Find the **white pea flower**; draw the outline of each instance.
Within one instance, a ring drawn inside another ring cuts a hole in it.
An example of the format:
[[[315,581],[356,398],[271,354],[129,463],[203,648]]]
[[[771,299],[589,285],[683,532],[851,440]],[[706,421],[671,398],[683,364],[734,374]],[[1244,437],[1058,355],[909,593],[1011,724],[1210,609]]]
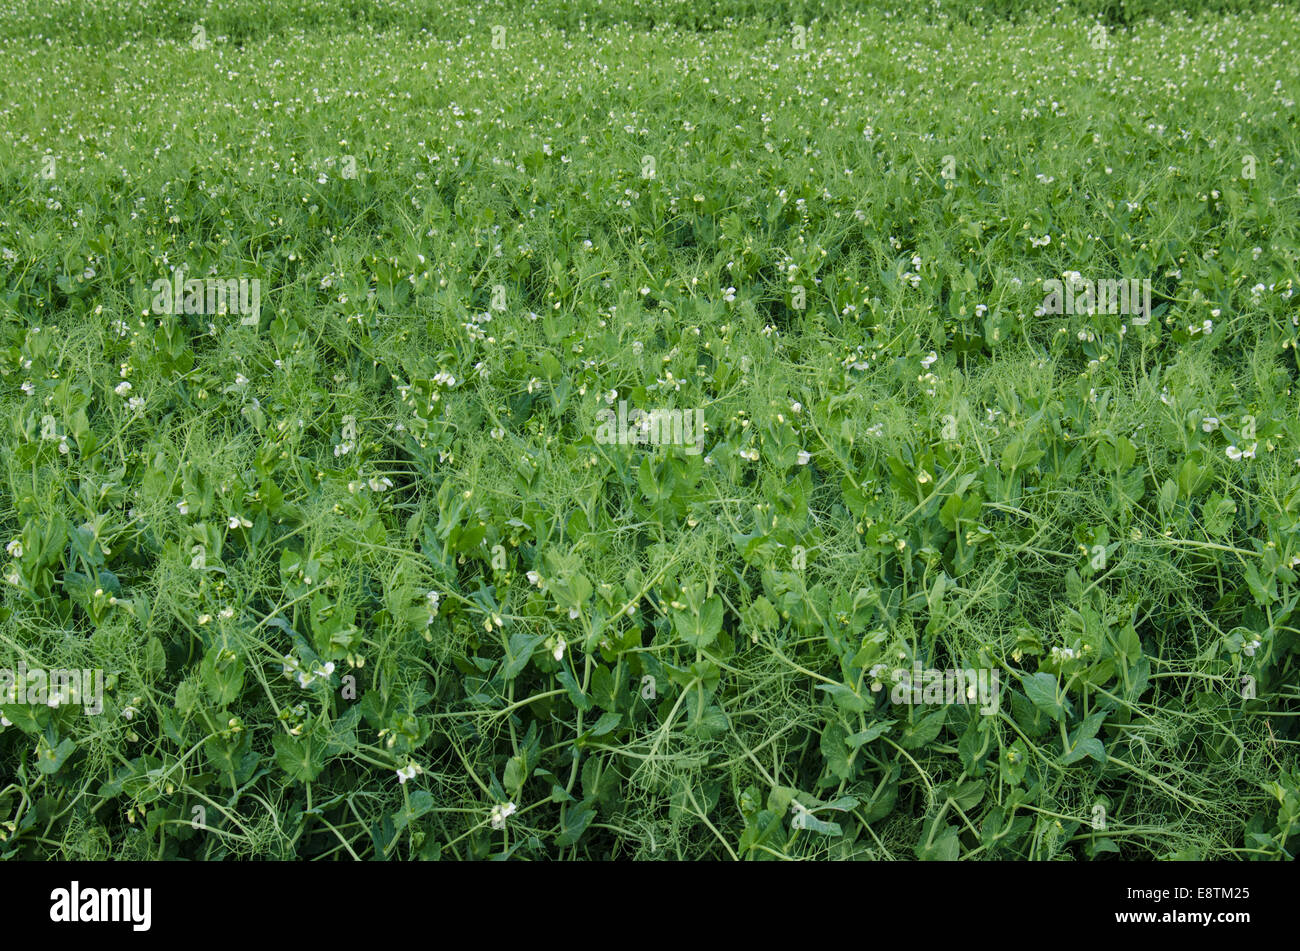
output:
[[[868,673],[872,681],[870,688],[873,692],[879,692],[882,688],[882,679],[888,669],[887,665],[881,663],[873,666]]]
[[[497,804],[492,807],[490,814],[491,827],[496,830],[500,830],[504,828],[506,820],[517,811],[517,805],[513,802],[509,802],[504,804]]]

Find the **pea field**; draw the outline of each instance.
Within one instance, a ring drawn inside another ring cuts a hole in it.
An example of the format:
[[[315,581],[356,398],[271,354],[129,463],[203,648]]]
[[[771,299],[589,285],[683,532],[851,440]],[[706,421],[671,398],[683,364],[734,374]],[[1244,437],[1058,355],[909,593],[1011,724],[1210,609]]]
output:
[[[1300,843],[1300,3],[1080,0],[1077,4],[778,0],[375,0],[0,0],[0,857],[11,859],[578,860],[1286,860]]]

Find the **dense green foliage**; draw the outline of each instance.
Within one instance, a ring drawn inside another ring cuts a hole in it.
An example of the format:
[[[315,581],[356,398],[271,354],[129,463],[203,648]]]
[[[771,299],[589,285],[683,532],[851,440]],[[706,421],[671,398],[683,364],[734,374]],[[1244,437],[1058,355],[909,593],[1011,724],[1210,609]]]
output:
[[[8,2],[0,28],[0,363],[0,666],[103,668],[105,711],[0,702],[0,855],[22,857],[1020,858],[1287,857],[1300,834],[1297,716],[1300,429],[1297,387],[1300,15],[1288,5],[1237,16],[1212,3],[1190,18],[1153,5],[1093,4],[1072,12],[754,0],[514,4],[58,2]],[[620,402],[704,412],[704,452],[598,441],[598,413]],[[185,274],[261,281],[261,313],[252,327],[230,314],[157,314],[152,282]],[[1045,282],[1067,274],[1152,281],[1154,317],[1044,313]],[[997,671],[1001,707],[894,703],[887,671],[914,665]]]

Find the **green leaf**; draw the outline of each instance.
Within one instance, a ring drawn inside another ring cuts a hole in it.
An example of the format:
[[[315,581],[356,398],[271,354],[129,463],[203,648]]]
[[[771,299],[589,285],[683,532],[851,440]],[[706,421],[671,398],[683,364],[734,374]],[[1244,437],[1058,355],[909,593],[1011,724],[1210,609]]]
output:
[[[923,861],[956,861],[960,855],[960,846],[957,827],[952,826],[946,826],[943,832],[936,836],[928,846],[924,838],[916,845],[916,856]]]
[[[261,756],[252,748],[252,737],[250,731],[244,730],[230,738],[211,736],[204,743],[204,752],[210,762],[221,774],[224,781],[228,784],[245,782],[252,774]]]
[[[1023,781],[1028,763],[1028,752],[1022,740],[1017,739],[1012,745],[1003,749],[1000,759],[1000,773],[1002,780],[1010,786],[1018,786]]]
[[[942,706],[922,718],[919,722],[912,724],[904,730],[900,743],[905,749],[917,749],[931,742],[937,737],[943,726],[948,710],[947,706]]]
[[[510,637],[507,658],[502,673],[503,678],[508,682],[512,680],[525,668],[537,646],[543,639],[542,635],[519,632]]]
[[[1059,722],[1070,709],[1069,699],[1060,691],[1056,676],[1045,672],[1022,678],[1022,685],[1027,696],[1037,709]]]
[[[612,712],[616,710],[618,701],[618,686],[615,681],[613,675],[607,667],[598,665],[593,668],[590,684],[590,693],[596,705],[605,711]]]
[[[1177,485],[1183,498],[1190,499],[1204,490],[1209,483],[1210,470],[1199,465],[1203,454],[1199,452],[1191,454],[1186,458],[1179,470],[1177,477]]]
[[[313,782],[325,767],[321,757],[321,750],[311,736],[296,738],[283,733],[275,736],[273,740],[276,763],[293,779],[303,782]]]
[[[679,636],[690,645],[698,649],[707,648],[716,638],[722,627],[723,615],[723,604],[720,597],[715,595],[707,600],[697,613],[678,610],[674,612],[674,627]]]
[[[408,807],[400,810],[393,816],[394,832],[401,832],[409,823],[429,812],[436,805],[432,796],[427,790],[417,790],[410,794]]]
[[[849,712],[865,712],[868,708],[868,703],[866,699],[856,694],[849,688],[842,684],[818,684],[816,689],[829,693],[834,699],[838,706]]]
[[[619,726],[622,721],[622,714],[617,712],[606,712],[599,719],[590,731],[590,735],[594,737],[599,737],[608,734]]]
[[[1026,448],[1033,433],[1027,432],[1012,439],[1005,448],[1001,457],[1003,471],[1009,472],[1016,469],[1026,469],[1041,459],[1045,454],[1045,450],[1038,448]]]
[[[50,708],[42,704],[25,703],[19,704],[10,704],[0,705],[0,712],[16,727],[28,735],[35,736],[41,733],[50,716]]]
[[[200,667],[200,674],[207,692],[213,703],[220,707],[225,707],[234,701],[242,690],[244,681],[244,662],[241,656],[228,651],[223,645],[212,645],[205,654]]]
[[[1103,723],[1108,711],[1102,710],[1090,715],[1079,725],[1072,739],[1072,743],[1078,743],[1095,736]]]
[[[1129,673],[1129,683],[1125,698],[1131,702],[1136,701],[1147,688],[1149,684],[1151,666],[1149,658],[1143,653],[1131,667]]]
[[[1140,639],[1131,623],[1125,626],[1116,637],[1119,650],[1127,664],[1131,663],[1143,654]]]
[[[557,673],[556,678],[565,689],[577,708],[583,711],[590,710],[593,704],[591,698],[583,693],[579,685],[572,674],[568,669],[562,669]]]
[[[525,763],[520,756],[512,756],[508,761],[503,774],[503,784],[505,789],[513,795],[518,795],[528,777],[528,773]]]
[[[844,796],[825,803],[818,808],[829,809],[842,812],[846,812],[856,808],[859,804],[859,799],[853,796]]]
[[[51,748],[47,747],[40,751],[37,758],[37,768],[39,772],[49,775],[58,771],[71,753],[75,750],[75,742],[70,738],[65,738],[55,746]]]
[[[1098,762],[1103,764],[1107,761],[1103,745],[1100,740],[1093,738],[1078,741],[1061,759],[1062,765],[1069,765],[1082,759],[1086,756],[1090,756]]]
[[[556,844],[562,847],[574,845],[581,837],[595,816],[595,811],[593,806],[584,801],[577,806],[568,810],[565,817],[562,831],[556,840]]]
[[[890,720],[875,722],[865,730],[853,734],[847,737],[845,742],[851,749],[856,749],[884,734],[896,721]]]
[[[979,803],[984,797],[986,790],[985,784],[981,781],[971,780],[961,784],[950,794],[953,802],[963,810],[971,809]]]
[[[852,769],[849,759],[846,741],[846,731],[839,723],[831,722],[824,730],[821,737],[820,748],[828,770],[841,781],[848,781],[852,775]]]
[[[774,630],[778,628],[780,623],[780,618],[775,608],[765,596],[759,596],[751,605],[748,611],[747,620],[750,627],[754,627],[764,630]]]
[[[821,820],[809,811],[796,811],[791,823],[792,829],[800,829],[825,835],[836,836],[842,835],[842,830],[838,823]]]
[[[1085,843],[1085,849],[1089,854],[1089,858],[1095,858],[1097,854],[1108,853],[1120,853],[1120,849],[1110,838],[1101,838],[1094,842],[1090,840]]]

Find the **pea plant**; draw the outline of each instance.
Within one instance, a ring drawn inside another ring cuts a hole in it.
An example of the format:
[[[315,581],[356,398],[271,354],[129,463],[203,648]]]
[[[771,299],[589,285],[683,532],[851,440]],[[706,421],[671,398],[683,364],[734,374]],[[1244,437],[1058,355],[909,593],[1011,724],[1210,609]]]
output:
[[[23,859],[1237,859],[1292,859],[1300,837],[1300,580],[1300,133],[1295,125],[1300,9],[1233,2],[1046,5],[769,0],[487,3],[4,0],[0,46],[0,856]]]

